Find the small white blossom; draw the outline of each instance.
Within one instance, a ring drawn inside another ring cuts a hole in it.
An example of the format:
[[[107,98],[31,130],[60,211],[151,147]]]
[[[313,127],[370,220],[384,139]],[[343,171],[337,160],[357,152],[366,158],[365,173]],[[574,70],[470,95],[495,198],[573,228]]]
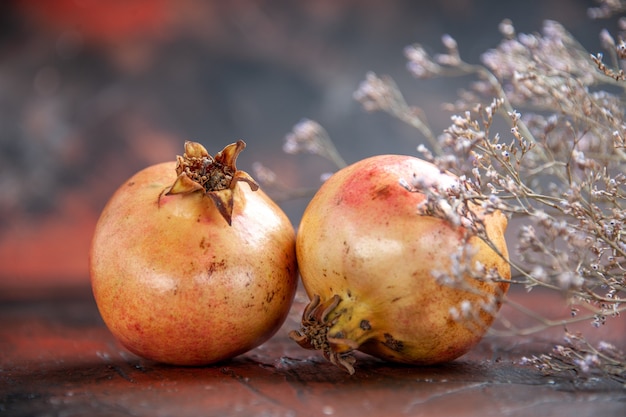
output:
[[[472,306],[471,302],[467,300],[463,300],[460,304],[460,309],[463,316],[467,317],[471,315],[472,311]]]
[[[320,131],[324,129],[316,122],[308,119],[304,119],[295,125],[292,131],[286,135],[283,147],[283,152],[290,154],[304,153],[319,154],[323,152],[323,147],[319,140]]]

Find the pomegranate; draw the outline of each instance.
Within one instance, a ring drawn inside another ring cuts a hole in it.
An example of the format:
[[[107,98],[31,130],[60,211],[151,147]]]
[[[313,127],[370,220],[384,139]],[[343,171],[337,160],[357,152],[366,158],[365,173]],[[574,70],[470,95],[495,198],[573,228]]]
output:
[[[355,359],[352,351],[358,350],[386,360],[410,364],[433,364],[452,360],[464,354],[479,341],[492,322],[507,289],[510,273],[504,236],[507,220],[501,212],[486,213],[471,205],[475,224],[482,223],[496,251],[475,234],[470,233],[468,223],[457,223],[427,214],[420,205],[426,198],[425,194],[401,185],[414,176],[431,185],[448,190],[458,183],[458,178],[425,161],[410,156],[384,155],[362,160],[337,172],[324,183],[306,208],[297,233],[296,250],[302,281],[311,301],[303,313],[301,329],[292,331],[289,336],[305,348],[321,350],[327,359],[353,373]],[[442,282],[442,277],[452,278],[453,283]],[[498,278],[488,280],[487,273]]]
[[[236,158],[246,145],[242,140],[227,146],[213,158],[200,143],[186,142],[184,156],[177,156],[177,161],[153,165],[137,173],[119,188],[105,207],[97,224],[90,254],[90,270],[93,293],[102,318],[115,337],[129,350],[147,359],[177,365],[203,365],[230,358],[254,348],[272,336],[285,320],[295,294],[297,275],[295,248],[295,232],[288,218],[247,173],[236,169]]]

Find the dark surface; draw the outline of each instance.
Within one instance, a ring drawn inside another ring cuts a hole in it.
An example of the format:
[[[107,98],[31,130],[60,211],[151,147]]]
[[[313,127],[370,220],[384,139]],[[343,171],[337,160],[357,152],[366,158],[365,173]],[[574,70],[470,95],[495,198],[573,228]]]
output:
[[[452,363],[434,367],[411,367],[384,363],[368,356],[359,355],[355,375],[351,376],[323,360],[317,352],[303,350],[287,338],[287,331],[298,326],[297,319],[304,305],[304,297],[299,293],[290,317],[276,336],[262,346],[234,359],[214,366],[191,368],[168,366],[145,361],[129,353],[116,342],[101,321],[94,303],[87,290],[80,296],[37,301],[3,302],[0,307],[0,415],[13,416],[300,416],[372,416],[417,415],[476,416],[623,416],[626,409],[626,390],[618,384],[603,378],[583,379],[572,374],[545,376],[533,366],[521,364],[521,357],[549,351],[551,332],[539,338],[487,338],[469,354]],[[535,295],[538,306],[557,305],[558,300],[544,295]],[[624,345],[624,334],[607,329],[603,332]],[[515,313],[505,307],[502,313],[510,316]]]

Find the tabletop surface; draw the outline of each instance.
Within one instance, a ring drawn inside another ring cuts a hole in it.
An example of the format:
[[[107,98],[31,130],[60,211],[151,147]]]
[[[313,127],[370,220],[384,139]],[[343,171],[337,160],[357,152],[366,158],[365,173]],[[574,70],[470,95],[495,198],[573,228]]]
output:
[[[553,415],[582,416],[623,416],[626,412],[626,387],[603,377],[582,378],[572,373],[546,376],[534,366],[526,365],[521,358],[548,352],[557,341],[559,333],[555,331],[529,337],[487,337],[470,353],[449,364],[431,367],[413,367],[386,363],[365,355],[358,355],[355,374],[351,375],[325,361],[318,353],[302,349],[288,338],[287,331],[298,327],[298,319],[307,300],[300,291],[286,323],[273,338],[261,346],[229,361],[207,367],[173,367],[146,361],[131,354],[117,343],[102,322],[88,289],[73,296],[0,301],[0,415],[5,416],[288,416],[385,416],[408,415],[484,416]],[[623,346],[626,336],[623,323],[617,320],[617,329],[601,330]],[[535,295],[537,306],[554,305],[555,300],[546,303],[545,295]],[[504,306],[502,314],[515,315]],[[524,293],[517,297],[531,297]]]

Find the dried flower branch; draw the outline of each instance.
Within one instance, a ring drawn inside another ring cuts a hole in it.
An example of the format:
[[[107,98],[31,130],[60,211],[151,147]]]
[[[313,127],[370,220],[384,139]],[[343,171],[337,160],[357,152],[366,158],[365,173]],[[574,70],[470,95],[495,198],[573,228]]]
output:
[[[425,137],[433,148],[440,152],[439,144],[433,132],[428,125],[421,109],[414,107],[409,107],[393,79],[387,76],[379,77],[374,72],[368,72],[365,79],[354,93],[353,97],[362,104],[365,110],[370,112],[380,110],[384,111],[395,117],[406,122],[419,130]]]
[[[325,129],[318,123],[308,119],[304,119],[295,125],[292,131],[286,135],[283,147],[283,151],[288,154],[307,153],[321,156],[332,162],[339,168],[345,167],[346,163],[340,155]]]
[[[303,119],[293,127],[292,131],[285,136],[283,144],[283,151],[288,154],[306,153],[320,156],[330,161],[339,169],[345,167],[346,163],[337,150],[328,133],[319,123],[309,119]],[[252,166],[253,173],[260,183],[272,190],[273,198],[277,201],[281,201],[299,198],[309,198],[313,196],[318,188],[293,188],[281,181],[280,176],[260,162],[255,162]],[[325,173],[320,176],[320,182],[325,181],[330,174]]]
[[[603,54],[599,53],[596,55],[591,55],[591,60],[595,63],[599,70],[607,76],[616,80],[617,81],[626,81],[626,76],[623,69],[616,71],[608,67],[602,62],[603,58]],[[625,59],[622,56],[621,59]]]
[[[588,8],[588,16],[593,19],[597,19],[608,18],[612,16],[621,14],[626,11],[626,3],[620,0],[596,0],[598,4],[598,7]]]
[[[517,33],[511,21],[505,20],[499,26],[503,39],[498,46],[481,55],[482,65],[469,64],[461,58],[457,42],[447,34],[442,39],[445,52],[431,57],[422,46],[416,44],[405,48],[408,72],[419,78],[474,75],[477,81],[446,109],[454,111],[450,126],[436,138],[421,109],[409,106],[393,79],[369,73],[354,95],[367,111],[382,110],[417,128],[431,146],[419,145],[417,151],[426,159],[459,177],[458,188],[440,189],[423,183],[418,176],[400,179],[400,184],[410,191],[421,191],[427,198],[417,210],[466,226],[470,234],[478,236],[497,251],[471,207],[479,206],[486,212],[501,211],[518,223],[516,243],[508,260],[514,273],[511,283],[524,286],[528,291],[540,287],[561,292],[570,307],[572,317],[546,320],[523,306],[510,302],[514,307],[536,320],[537,324],[520,329],[503,319],[500,334],[526,335],[550,327],[585,321],[597,328],[626,310],[626,124],[623,102],[626,91],[626,82],[622,65],[626,55],[626,46],[621,35],[616,39],[604,30],[599,38],[611,57],[611,67],[603,63],[601,54],[592,55],[558,22],[546,21],[540,34]],[[567,333],[567,346],[558,346],[553,353],[528,360],[545,369],[556,371],[573,370],[580,375],[594,375],[599,372],[623,382],[626,374],[626,358],[606,343],[593,347],[580,336]],[[504,279],[478,265],[467,265],[468,254],[462,249],[452,262],[459,274],[433,271],[434,276],[445,285],[462,285],[454,276],[466,274],[485,280]],[[304,149],[309,152],[324,155],[320,148],[332,143],[326,133],[321,141],[306,130],[288,141],[287,151]],[[621,1],[603,0],[596,17],[625,9]],[[463,318],[471,306],[460,305],[450,310],[451,318]],[[496,119],[504,120],[511,128],[506,132],[493,132]],[[619,23],[626,29],[626,18]],[[493,303],[502,301],[494,296]]]
[[[605,342],[601,342],[596,346],[591,345],[579,334],[567,332],[564,339],[565,345],[556,345],[551,353],[522,359],[522,363],[528,363],[536,366],[546,374],[551,375],[567,373],[572,373],[581,378],[588,380],[595,377],[605,377],[622,384],[626,384],[626,355],[612,344]]]

